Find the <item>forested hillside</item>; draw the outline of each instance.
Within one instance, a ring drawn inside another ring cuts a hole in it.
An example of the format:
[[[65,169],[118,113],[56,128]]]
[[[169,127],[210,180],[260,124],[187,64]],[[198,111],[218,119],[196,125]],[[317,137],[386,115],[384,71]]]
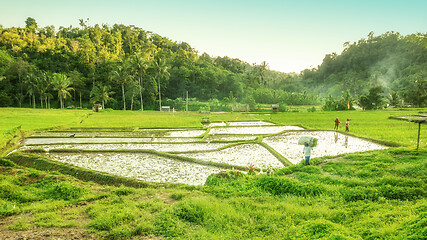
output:
[[[333,53],[326,56],[322,64],[316,68],[304,70],[301,74],[293,73],[283,73],[269,70],[268,63],[264,62],[258,65],[227,57],[213,57],[206,53],[200,53],[185,42],[175,42],[167,38],[135,26],[97,24],[90,26],[87,21],[80,20],[79,27],[61,27],[57,29],[53,26],[39,27],[35,19],[27,18],[25,28],[14,27],[8,28],[0,27],[0,106],[51,108],[67,107],[73,105],[77,107],[89,107],[94,103],[100,103],[107,108],[122,109],[159,109],[159,102],[186,98],[187,94],[191,98],[203,101],[230,103],[234,102],[247,103],[254,111],[258,103],[289,105],[321,104],[330,93],[334,97],[338,97],[347,89],[355,100],[375,86],[381,86],[380,93],[384,96],[394,93],[394,99],[396,103],[420,106],[426,105],[427,57],[427,34],[414,34],[406,36],[391,32],[378,36],[369,33],[368,38],[352,44],[346,43],[346,48],[341,55]]]
[[[330,94],[333,96],[341,96],[342,92],[348,90],[353,97],[357,97],[363,94],[367,94],[369,89],[377,87],[381,87],[384,95],[390,98],[399,98],[400,102],[417,106],[425,106],[427,98],[427,33],[422,34],[420,33],[402,36],[399,33],[389,32],[379,36],[375,36],[371,31],[367,39],[362,39],[352,44],[348,42],[344,43],[345,50],[339,55],[335,53],[326,55],[321,65],[315,69],[307,69],[302,72],[302,83],[311,91],[319,92],[324,96]]]

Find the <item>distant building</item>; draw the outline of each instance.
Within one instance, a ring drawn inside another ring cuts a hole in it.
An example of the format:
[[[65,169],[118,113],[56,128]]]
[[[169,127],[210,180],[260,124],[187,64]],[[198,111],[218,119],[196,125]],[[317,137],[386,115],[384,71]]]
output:
[[[278,104],[272,104],[271,107],[272,107],[272,111],[274,112],[278,112],[279,106]]]
[[[93,110],[94,112],[98,112],[102,110],[103,109],[101,104],[93,104]]]

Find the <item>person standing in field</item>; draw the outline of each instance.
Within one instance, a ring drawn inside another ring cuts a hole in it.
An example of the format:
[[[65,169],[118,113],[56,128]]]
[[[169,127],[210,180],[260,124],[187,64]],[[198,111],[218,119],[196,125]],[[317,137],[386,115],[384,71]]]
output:
[[[310,165],[309,161],[311,154],[312,147],[307,143],[304,143],[303,154],[304,152],[305,159],[305,163],[306,165]]]
[[[349,132],[349,120],[348,118],[345,124],[346,130],[344,131]]]
[[[335,122],[334,130],[338,130],[339,124],[340,122],[338,118],[336,118],[334,122]]]

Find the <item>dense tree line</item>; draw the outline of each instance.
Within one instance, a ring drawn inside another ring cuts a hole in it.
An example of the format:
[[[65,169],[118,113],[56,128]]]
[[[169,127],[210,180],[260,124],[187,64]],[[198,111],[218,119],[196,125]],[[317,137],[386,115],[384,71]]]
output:
[[[27,18],[25,28],[0,28],[0,75],[3,79],[0,83],[0,106],[19,106],[48,107],[53,104],[57,107],[64,107],[69,105],[88,106],[96,102],[117,109],[158,109],[162,100],[187,97],[187,91],[190,97],[203,101],[214,99],[224,100],[232,94],[238,101],[249,101],[255,98],[251,95],[258,90],[277,86],[290,81],[294,75],[270,71],[266,62],[259,65],[249,64],[240,60],[227,57],[212,57],[205,53],[199,55],[197,51],[185,42],[174,42],[166,38],[134,26],[115,25],[111,27],[107,25],[88,26],[88,21],[80,20],[80,27],[60,27],[57,31],[52,25],[40,29],[33,18]]]
[[[427,75],[427,35],[418,33],[406,36],[391,32],[376,37],[371,32],[366,39],[362,39],[352,44],[345,42],[345,50],[339,55],[334,53],[326,55],[321,65],[313,69],[306,69],[299,74],[293,73],[285,73],[269,70],[268,63],[264,62],[258,65],[227,57],[212,57],[206,53],[200,54],[188,44],[184,42],[174,42],[159,35],[134,26],[97,24],[90,26],[87,20],[80,20],[79,27],[61,27],[56,30],[54,26],[38,27],[35,19],[27,18],[24,28],[13,27],[4,29],[0,24],[0,106],[63,107],[73,105],[77,107],[90,107],[92,103],[99,103],[106,107],[128,110],[159,109],[163,102],[173,99],[184,99],[187,95],[200,101],[220,102],[225,103],[236,102],[245,103],[251,106],[261,103],[278,103],[282,105],[300,105],[330,103],[329,110],[340,110],[349,104],[336,97],[345,96],[366,109],[381,108],[386,102],[396,106],[406,104],[425,107],[427,99],[426,87]],[[374,103],[374,92],[381,101]]]

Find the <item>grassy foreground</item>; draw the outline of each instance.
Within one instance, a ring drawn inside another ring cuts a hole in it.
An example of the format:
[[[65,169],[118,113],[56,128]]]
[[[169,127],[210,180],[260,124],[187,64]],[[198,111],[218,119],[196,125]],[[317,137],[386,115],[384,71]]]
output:
[[[246,175],[236,171],[230,171],[210,176],[205,186],[167,185],[148,185],[138,188],[95,183],[91,181],[84,181],[56,172],[23,167],[5,159],[0,160],[0,224],[0,235],[5,237],[34,236],[49,229],[50,237],[65,238],[72,236],[85,239],[298,239],[427,239],[427,167],[426,130],[422,129],[421,150],[414,150],[417,131],[416,124],[388,119],[389,116],[416,114],[419,110],[406,111],[285,113],[273,114],[210,114],[210,121],[253,120],[267,120],[282,124],[300,125],[312,129],[332,129],[335,117],[351,119],[350,132],[355,135],[398,144],[404,146],[385,150],[314,159],[311,166],[296,165],[275,171],[274,176],[258,175]],[[194,113],[170,113],[112,111],[99,114],[86,111],[76,111],[3,109],[0,115],[7,115],[9,111],[22,111],[23,117],[19,114],[12,120],[0,123],[2,133],[7,137],[14,128],[15,135],[14,139],[38,129],[77,127],[130,127],[137,128],[184,127],[201,127],[200,121],[205,115]]]

